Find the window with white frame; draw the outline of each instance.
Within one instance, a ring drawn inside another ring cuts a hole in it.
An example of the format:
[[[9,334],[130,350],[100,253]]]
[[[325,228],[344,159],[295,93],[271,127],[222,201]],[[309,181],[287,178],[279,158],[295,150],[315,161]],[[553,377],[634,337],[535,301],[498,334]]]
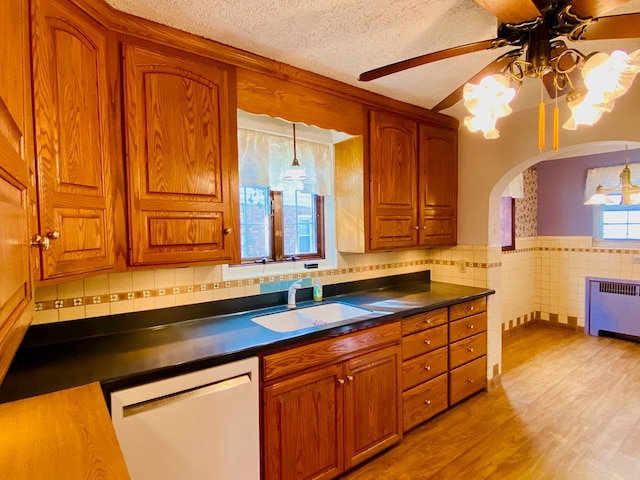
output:
[[[333,179],[333,145],[304,138],[304,130],[298,129],[296,155],[308,178],[302,181],[283,181],[284,172],[291,164],[294,155],[291,134],[291,123],[281,122],[281,129],[275,131],[238,127],[240,220],[241,234],[241,257],[243,263],[261,263],[302,259],[320,259],[325,257],[325,227],[324,210],[325,198],[332,195]]]
[[[602,240],[617,240],[640,241],[640,205],[600,205],[597,217],[597,237]]]

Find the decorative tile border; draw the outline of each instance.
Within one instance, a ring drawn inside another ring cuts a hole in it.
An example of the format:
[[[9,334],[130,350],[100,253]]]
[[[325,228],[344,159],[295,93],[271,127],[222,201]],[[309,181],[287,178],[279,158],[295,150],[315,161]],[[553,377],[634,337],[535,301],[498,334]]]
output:
[[[541,311],[536,311],[514,319],[502,323],[502,338],[504,340],[520,333],[523,329],[535,326],[539,326],[547,328],[559,329],[584,334],[584,327],[577,325],[577,316],[567,316],[567,323],[559,322],[559,315],[554,313],[549,313],[549,320],[542,319]]]
[[[537,251],[562,252],[594,253],[609,254],[625,254],[640,255],[640,249],[618,249],[596,248],[585,248],[563,247],[533,247],[529,248],[525,248],[505,251],[501,253],[507,255],[517,253],[521,253]]]
[[[290,281],[301,279],[309,279],[319,277],[323,278],[341,275],[373,271],[432,265],[459,267],[461,260],[446,260],[424,259],[422,260],[407,261],[361,266],[290,274],[272,275],[210,283],[140,290],[71,298],[54,299],[35,303],[35,310],[40,311],[69,308],[73,307],[114,303],[129,300],[145,299],[165,296],[218,290],[222,288],[229,289],[255,285],[259,285],[262,293],[287,290]],[[467,268],[474,268],[487,269],[500,267],[503,263],[464,262]]]

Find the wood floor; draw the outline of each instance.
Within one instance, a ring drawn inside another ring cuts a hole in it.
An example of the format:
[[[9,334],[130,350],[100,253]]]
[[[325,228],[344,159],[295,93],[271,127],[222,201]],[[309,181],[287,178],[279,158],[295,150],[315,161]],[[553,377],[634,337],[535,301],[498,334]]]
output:
[[[534,327],[512,337],[503,345],[503,367],[502,386],[490,392],[483,392],[406,434],[400,444],[342,476],[342,480],[387,479],[401,480],[504,479],[585,480],[640,479],[640,344],[626,341]]]

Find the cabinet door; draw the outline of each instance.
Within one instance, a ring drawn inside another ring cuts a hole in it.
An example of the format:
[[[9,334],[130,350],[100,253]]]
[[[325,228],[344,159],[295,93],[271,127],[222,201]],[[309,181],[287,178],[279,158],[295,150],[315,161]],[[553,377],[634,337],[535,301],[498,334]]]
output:
[[[416,246],[418,241],[417,192],[417,124],[412,120],[386,112],[370,111],[370,124],[370,248],[374,250]]]
[[[402,436],[401,419],[401,403],[402,387],[400,383],[401,373],[401,346],[392,346],[356,358],[345,363],[346,386],[345,391],[345,469],[348,469],[370,457],[400,440]]]
[[[333,478],[343,471],[343,385],[338,381],[342,379],[342,365],[335,365],[316,370],[310,373],[277,383],[264,389],[263,398],[264,403],[263,418],[263,445],[264,479],[269,480],[324,479]]]
[[[419,188],[420,246],[455,245],[457,241],[457,131],[449,128],[425,124],[419,124]]]
[[[237,221],[238,201],[237,144],[235,95],[230,92],[234,81],[232,69],[211,61],[168,50],[155,50],[132,44],[124,46],[124,71],[125,113],[129,178],[130,241],[132,264],[172,264],[206,262],[222,262],[233,263],[238,261],[239,241]]]
[[[27,0],[14,0],[3,3],[0,9],[0,262],[2,271],[0,275],[0,382],[2,380],[31,320],[33,310],[29,239],[29,224],[31,204],[33,165],[33,155],[29,146],[32,140],[29,126],[31,119],[30,84],[28,38],[28,25],[29,13]]]
[[[116,257],[115,222],[114,216],[115,188],[111,165],[122,158],[111,141],[116,117],[107,69],[108,31],[65,0],[33,0],[32,5],[33,12],[32,33],[33,77],[37,165],[39,178],[38,195],[40,235],[52,237],[49,250],[41,250],[41,274],[44,279],[108,269],[115,267]],[[59,232],[59,239],[53,240],[55,231]]]

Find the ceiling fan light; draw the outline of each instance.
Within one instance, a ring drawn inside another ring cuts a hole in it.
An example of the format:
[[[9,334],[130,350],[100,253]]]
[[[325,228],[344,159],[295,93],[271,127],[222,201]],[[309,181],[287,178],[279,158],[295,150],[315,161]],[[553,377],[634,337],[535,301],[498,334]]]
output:
[[[482,131],[485,138],[492,139],[499,137],[499,133],[495,126],[497,120],[512,113],[512,110],[509,104],[513,99],[515,95],[515,89],[509,87],[509,81],[505,75],[499,74],[495,74],[483,78],[478,85],[467,83],[464,88],[463,92],[464,104],[467,109],[473,116],[465,118],[464,123],[467,128],[472,132]]]
[[[568,98],[567,104],[571,112],[571,116],[563,126],[564,129],[571,130],[576,130],[579,125],[593,126],[599,120],[604,112],[611,112],[613,108],[614,102],[610,101],[602,104],[600,96],[592,94],[590,91],[581,96],[579,95],[574,98]]]
[[[594,98],[599,97],[603,103],[611,101],[625,94],[631,86],[634,80],[636,75],[640,70],[640,50],[628,54],[621,50],[616,50],[610,54],[599,52],[591,55],[586,59],[582,68],[582,74],[584,82],[590,93],[594,94]]]

